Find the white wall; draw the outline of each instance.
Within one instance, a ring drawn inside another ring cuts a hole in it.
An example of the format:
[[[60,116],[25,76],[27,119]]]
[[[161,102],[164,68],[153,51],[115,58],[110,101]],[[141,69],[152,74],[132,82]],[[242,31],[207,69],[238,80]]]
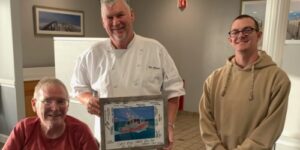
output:
[[[291,89],[289,97],[288,109],[286,119],[285,126],[282,134],[277,143],[278,147],[278,150],[300,150],[300,108],[299,110],[300,102],[300,71],[299,66],[300,62],[299,58],[300,54],[300,44],[299,42],[295,44],[286,44],[284,48],[283,62],[282,67],[287,73],[291,81]]]
[[[85,50],[98,41],[103,40],[103,38],[73,38],[56,37],[54,40],[55,63],[56,67],[55,68],[55,76],[63,82],[66,86],[71,96],[71,89],[70,84],[71,78],[76,61],[80,54],[82,54],[84,50]],[[94,116],[89,114],[84,106],[77,100],[72,98],[71,101],[68,112],[69,115],[73,116],[82,121],[86,123],[90,128],[93,133],[94,133]]]

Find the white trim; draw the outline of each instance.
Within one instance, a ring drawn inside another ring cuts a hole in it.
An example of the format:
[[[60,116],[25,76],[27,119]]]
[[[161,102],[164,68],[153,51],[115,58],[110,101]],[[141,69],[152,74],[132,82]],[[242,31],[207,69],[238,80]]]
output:
[[[290,4],[290,0],[267,0],[266,3],[266,9],[264,27],[263,42],[262,49],[266,51],[272,58],[275,63],[279,66],[283,65],[282,64],[282,59],[284,46],[284,42],[286,38],[287,23]]]
[[[24,81],[39,80],[44,77],[46,76],[51,77],[55,77],[55,67],[36,67],[32,68],[23,68],[23,75]]]
[[[0,86],[11,87],[15,87],[15,81],[14,80],[0,79]]]
[[[276,143],[276,150],[300,150],[300,139],[292,138],[294,137],[281,136]]]
[[[8,138],[8,136],[3,134],[0,134],[0,143],[5,143]]]
[[[285,40],[285,44],[300,44],[300,40]]]

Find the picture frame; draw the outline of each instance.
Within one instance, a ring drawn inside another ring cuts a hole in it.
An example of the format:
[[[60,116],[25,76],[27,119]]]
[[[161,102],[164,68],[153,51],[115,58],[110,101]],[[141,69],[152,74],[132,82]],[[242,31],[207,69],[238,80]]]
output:
[[[106,98],[100,98],[100,106],[101,116],[100,120],[101,128],[101,149],[110,150],[142,149],[149,149],[162,148],[166,145],[167,141],[167,126],[166,103],[162,95],[156,95],[154,96],[146,96],[128,97]]]
[[[286,38],[286,44],[300,44],[300,0],[291,0],[290,3],[290,7],[288,17],[287,31]]]
[[[288,17],[287,31],[285,43],[288,44],[300,44],[300,0],[291,0],[290,3],[290,7]],[[247,14],[252,16],[258,21],[260,28],[261,31],[263,31],[264,25],[266,6],[266,0],[242,0],[241,5],[241,14]]]
[[[84,12],[82,11],[76,10],[72,10],[55,8],[40,6],[33,6],[34,24],[34,30],[36,35],[49,35],[70,36],[84,36]]]
[[[246,14],[251,16],[255,18],[257,21],[258,22],[260,31],[263,31],[265,18],[266,5],[266,1],[264,0],[242,0],[241,7],[241,14]]]
[[[245,14],[249,15],[253,17],[257,20],[259,26],[259,30],[263,32],[264,28],[265,15],[266,7],[266,1],[264,0],[242,0],[241,5],[241,14]],[[261,49],[262,49],[263,41],[261,38],[258,44],[258,48]]]

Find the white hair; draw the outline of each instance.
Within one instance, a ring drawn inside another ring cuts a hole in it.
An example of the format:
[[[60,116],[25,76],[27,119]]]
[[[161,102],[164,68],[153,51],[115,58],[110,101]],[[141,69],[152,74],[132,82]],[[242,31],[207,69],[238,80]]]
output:
[[[64,90],[66,94],[67,97],[69,97],[67,89],[63,82],[58,79],[50,77],[45,77],[41,79],[35,87],[34,94],[33,98],[38,99],[39,99],[41,95],[40,95],[39,91],[45,87],[51,86],[52,85],[56,85],[61,86]]]
[[[100,4],[103,5],[103,4],[107,4],[111,5],[116,3],[118,1],[116,0],[100,0]],[[129,4],[129,0],[123,0],[128,7],[131,8]]]

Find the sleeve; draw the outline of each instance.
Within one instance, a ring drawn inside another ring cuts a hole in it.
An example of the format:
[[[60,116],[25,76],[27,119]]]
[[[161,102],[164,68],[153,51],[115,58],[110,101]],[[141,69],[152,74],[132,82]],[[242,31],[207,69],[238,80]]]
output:
[[[164,93],[166,94],[168,99],[185,95],[185,89],[184,91],[183,81],[179,74],[179,73],[173,60],[169,54],[168,53],[166,49],[162,46],[162,55],[161,61],[162,59],[163,73],[163,84],[162,88]]]
[[[249,149],[262,150],[266,150],[272,148],[273,145],[281,134],[284,126],[287,109],[289,92],[290,90],[290,82],[287,76],[280,76],[276,79],[278,84],[274,84],[272,92],[270,98],[270,103],[267,115],[264,119],[255,129],[250,135],[247,139],[245,139],[243,143],[236,148],[236,150]]]
[[[82,92],[91,91],[91,90],[88,73],[88,69],[86,63],[87,65],[85,58],[86,57],[85,54],[78,57],[78,58],[75,64],[75,65],[71,79],[71,85],[70,85],[72,90],[71,95],[73,97],[79,96],[77,95]]]
[[[12,131],[9,136],[5,144],[4,145],[2,150],[22,150],[25,145],[25,129],[23,125],[21,124],[23,123],[17,123],[17,124]]]
[[[217,133],[216,124],[213,116],[213,112],[212,107],[213,109],[212,102],[210,96],[211,89],[209,88],[210,82],[210,78],[212,77],[210,77],[205,81],[203,89],[203,93],[200,100],[199,107],[199,117],[200,133],[203,141],[207,150],[226,150],[223,145]]]

